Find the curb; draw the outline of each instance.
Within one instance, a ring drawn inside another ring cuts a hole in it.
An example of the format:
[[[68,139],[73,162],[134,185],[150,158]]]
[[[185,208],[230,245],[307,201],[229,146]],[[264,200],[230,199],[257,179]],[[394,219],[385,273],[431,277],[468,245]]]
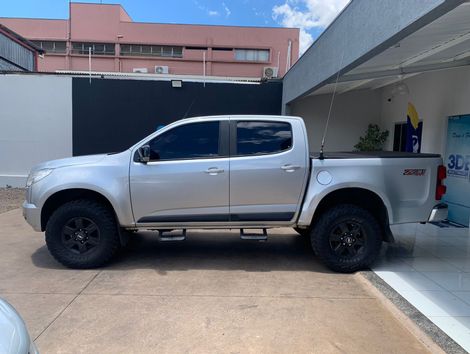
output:
[[[372,271],[363,271],[358,273],[358,279],[373,292],[401,323],[421,342],[433,353],[440,352],[462,354],[468,353],[464,349],[410,303],[389,285],[376,274]]]

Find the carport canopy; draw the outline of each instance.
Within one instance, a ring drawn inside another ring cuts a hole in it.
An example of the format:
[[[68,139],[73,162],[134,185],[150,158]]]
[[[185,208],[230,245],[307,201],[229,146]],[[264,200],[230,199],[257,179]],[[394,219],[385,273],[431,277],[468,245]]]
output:
[[[358,89],[376,89],[399,82],[404,79],[426,72],[470,65],[470,2],[464,1],[459,3],[448,1],[444,4],[438,5],[432,10],[420,18],[416,18],[414,24],[404,28],[382,44],[373,49],[354,60],[350,53],[341,53],[336,50],[340,57],[332,58],[338,69],[321,83],[321,76],[317,75],[317,81],[313,80],[309,85],[303,87],[303,91],[297,90],[291,86],[292,80],[304,70],[303,66],[307,65],[309,58],[322,57],[321,53],[314,55],[308,52],[325,49],[325,44],[316,42],[322,41],[322,36],[318,39],[286,76],[284,82],[283,104],[287,104],[298,98],[308,95],[315,95],[332,93],[336,87],[336,92],[339,94]],[[349,11],[358,11],[353,6],[356,1],[361,4],[362,0],[353,0],[331,25],[326,31],[337,31],[336,26],[341,27],[341,17],[346,16]],[[321,63],[312,63],[310,70],[325,64]],[[310,76],[305,74],[303,79],[297,78],[299,80],[307,80]],[[399,8],[402,1],[396,1]],[[348,50],[349,42],[343,49]],[[370,33],[371,37],[376,37],[375,33]],[[410,5],[414,1],[407,1]],[[363,28],[367,28],[367,22]],[[349,33],[343,33],[344,37]]]

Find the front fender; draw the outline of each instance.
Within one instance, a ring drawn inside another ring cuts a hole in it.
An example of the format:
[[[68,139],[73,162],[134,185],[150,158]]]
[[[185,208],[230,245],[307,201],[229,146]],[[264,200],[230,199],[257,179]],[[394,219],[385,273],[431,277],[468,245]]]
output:
[[[31,196],[31,202],[41,209],[50,197],[59,192],[72,189],[81,189],[91,191],[99,194],[106,198],[112,206],[121,226],[134,226],[134,220],[130,200],[128,168],[130,152],[111,156],[98,164],[69,166],[57,168],[47,177],[32,185]]]

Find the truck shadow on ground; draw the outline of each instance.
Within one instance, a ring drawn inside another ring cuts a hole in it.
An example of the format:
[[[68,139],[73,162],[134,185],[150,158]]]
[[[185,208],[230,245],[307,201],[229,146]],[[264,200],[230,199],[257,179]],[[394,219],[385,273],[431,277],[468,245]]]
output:
[[[332,273],[321,264],[314,254],[308,240],[293,233],[288,235],[272,233],[266,241],[241,240],[235,231],[188,231],[186,241],[177,241],[163,242],[158,240],[157,233],[151,232],[141,232],[134,234],[126,248],[109,264],[101,269],[106,270],[153,269],[163,274],[168,271],[197,270],[242,270],[250,272],[287,271],[309,271],[327,273]],[[32,260],[35,266],[42,268],[55,269],[64,269],[64,267],[55,261],[48,251],[46,245],[36,250],[32,255]]]

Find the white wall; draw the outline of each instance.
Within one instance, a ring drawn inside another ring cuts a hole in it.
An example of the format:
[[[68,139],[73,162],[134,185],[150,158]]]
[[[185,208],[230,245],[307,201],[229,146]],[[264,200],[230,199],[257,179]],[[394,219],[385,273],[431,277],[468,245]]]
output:
[[[358,143],[360,136],[364,135],[367,128],[368,124],[379,124],[380,120],[381,104],[381,91],[358,90],[336,95],[331,115],[325,146],[325,151],[349,151],[353,150],[354,145]],[[308,96],[298,100],[291,104],[290,109],[290,115],[301,116],[304,120],[307,127],[311,151],[319,151],[331,100],[331,94],[323,95]]]
[[[407,102],[413,102],[423,123],[422,152],[445,154],[447,130],[447,117],[454,115],[470,114],[470,67],[464,67],[420,74],[403,81],[409,86],[410,95],[396,96],[389,102],[393,85],[375,90],[358,90],[345,93],[336,96],[334,104],[327,137],[325,151],[352,150],[354,145],[358,142],[359,137],[363,135],[369,123],[379,124],[381,128],[389,130],[390,134],[385,146],[385,150],[393,150],[394,123],[406,122]],[[307,126],[312,151],[318,152],[331,98],[331,95],[306,96],[290,105],[290,114],[303,117]]]
[[[53,159],[72,156],[72,79],[68,77],[62,77],[43,75],[0,75],[0,188],[8,185],[21,187],[25,185],[26,178],[32,166],[40,162]]]
[[[387,149],[393,149],[393,133],[395,122],[406,122],[407,102],[413,103],[423,123],[422,152],[429,152],[445,154],[447,130],[447,117],[453,115],[470,114],[470,67],[465,67],[420,74],[404,81],[409,87],[410,94],[406,96],[396,96],[390,103],[386,100],[391,97],[392,85],[382,89],[382,101],[381,126],[391,131],[390,139],[387,144]]]

